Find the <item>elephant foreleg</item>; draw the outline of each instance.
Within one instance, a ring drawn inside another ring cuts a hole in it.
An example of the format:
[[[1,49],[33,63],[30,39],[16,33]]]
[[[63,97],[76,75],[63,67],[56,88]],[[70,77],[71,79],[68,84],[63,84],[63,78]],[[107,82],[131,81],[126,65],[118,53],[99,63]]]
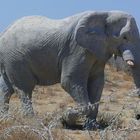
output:
[[[67,91],[74,100],[78,103],[78,107],[73,108],[69,109],[64,113],[63,118],[64,122],[68,125],[76,125],[76,121],[80,116],[81,118],[81,114],[83,117],[90,112],[89,111],[87,108],[88,108],[89,100],[87,90],[88,89],[84,86],[87,85],[83,83],[79,80],[80,81],[76,81],[73,79],[74,80],[65,77],[64,80],[63,78],[61,84],[65,91]]]
[[[89,109],[88,109],[90,101],[89,98],[87,88],[87,83],[90,69],[91,69],[93,62],[89,61],[85,57],[85,51],[84,54],[77,54],[81,51],[78,51],[76,54],[76,56],[71,56],[71,57],[62,63],[64,64],[63,66],[61,76],[61,84],[64,90],[75,100],[78,105],[78,111],[76,108],[71,110],[67,113],[65,114],[69,114],[67,118],[72,118],[73,116],[76,118],[78,118],[74,116],[79,116],[80,115],[84,117],[89,114]],[[73,120],[71,121],[70,119],[70,122],[73,122]]]
[[[103,72],[98,75],[94,77],[90,78],[89,77],[88,86],[88,91],[89,99],[91,104],[94,105],[94,109],[91,112],[89,116],[87,116],[88,120],[87,118],[87,123],[85,127],[89,128],[90,130],[90,127],[97,127],[98,129],[99,125],[96,122],[96,118],[98,113],[99,103],[101,96],[104,85],[104,74]]]
[[[104,85],[104,75],[103,73],[101,74],[95,78],[94,77],[90,79],[89,78],[88,85],[88,91],[90,102],[91,104],[95,104],[95,110],[91,115],[90,117],[94,119],[96,119],[98,111],[99,103],[103,89]]]

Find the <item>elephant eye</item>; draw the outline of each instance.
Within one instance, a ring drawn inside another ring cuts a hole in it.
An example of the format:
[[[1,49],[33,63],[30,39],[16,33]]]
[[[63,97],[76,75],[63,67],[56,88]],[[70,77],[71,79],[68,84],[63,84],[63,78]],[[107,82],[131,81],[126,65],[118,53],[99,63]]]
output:
[[[125,36],[122,38],[125,40],[127,40],[127,37]]]

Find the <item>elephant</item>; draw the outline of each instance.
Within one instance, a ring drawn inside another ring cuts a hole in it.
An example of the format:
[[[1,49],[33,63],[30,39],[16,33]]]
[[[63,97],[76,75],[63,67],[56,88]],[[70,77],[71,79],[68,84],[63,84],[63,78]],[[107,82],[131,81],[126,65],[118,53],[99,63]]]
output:
[[[75,101],[79,106],[90,106],[94,105],[94,107],[86,116],[87,120],[84,127],[89,126],[91,128],[95,126],[96,118],[98,113],[99,103],[104,85],[104,69],[107,62],[112,56],[114,54],[122,57],[125,62],[131,67],[133,73],[134,81],[138,89],[140,86],[140,60],[139,56],[140,50],[140,38],[138,28],[135,20],[133,16],[122,11],[86,11],[66,18],[54,20],[41,16],[30,16],[21,18],[15,22],[4,32],[2,34],[0,38],[0,104],[1,112],[6,112],[9,107],[9,103],[11,96],[17,88],[20,92],[21,105],[24,111],[28,114],[33,114],[32,100],[32,91],[36,85],[52,85],[58,83],[60,83],[62,87]]]

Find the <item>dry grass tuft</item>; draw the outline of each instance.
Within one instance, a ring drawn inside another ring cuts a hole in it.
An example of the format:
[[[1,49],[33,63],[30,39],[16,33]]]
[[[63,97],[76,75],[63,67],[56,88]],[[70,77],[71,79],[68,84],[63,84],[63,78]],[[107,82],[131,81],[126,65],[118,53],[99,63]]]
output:
[[[27,126],[23,125],[25,126],[13,126],[8,128],[4,130],[2,135],[0,137],[1,140],[46,140],[46,138],[42,135],[41,131],[38,130],[34,128]]]

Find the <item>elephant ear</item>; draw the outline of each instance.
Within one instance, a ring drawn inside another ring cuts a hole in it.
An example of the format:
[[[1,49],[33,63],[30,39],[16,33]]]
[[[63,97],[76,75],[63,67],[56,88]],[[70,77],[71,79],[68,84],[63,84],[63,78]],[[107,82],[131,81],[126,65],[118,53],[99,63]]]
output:
[[[75,39],[80,46],[88,50],[95,55],[98,59],[102,59],[103,60],[105,59],[106,51],[105,42],[106,38],[105,29],[105,23],[107,15],[108,14],[102,13],[97,13],[93,12],[88,14],[87,14],[82,17],[78,23],[76,27],[75,34]]]
[[[115,39],[121,39],[121,34],[128,31],[130,29],[130,25],[129,18],[125,17],[127,16],[123,14],[125,13],[119,12],[110,12],[110,13],[107,19],[106,20],[106,26],[107,34],[109,37],[113,37]]]

